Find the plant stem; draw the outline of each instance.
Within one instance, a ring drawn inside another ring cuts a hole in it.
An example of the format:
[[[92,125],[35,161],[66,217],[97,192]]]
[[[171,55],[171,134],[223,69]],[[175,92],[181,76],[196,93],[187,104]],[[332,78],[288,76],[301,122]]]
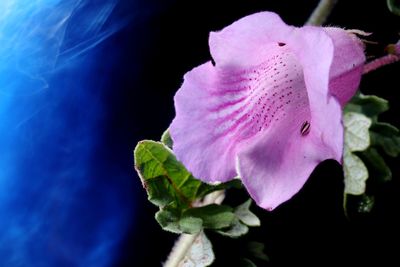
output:
[[[389,64],[396,62],[400,60],[400,56],[392,54],[390,54],[374,60],[364,65],[363,75],[364,74],[366,74],[372,71]]]
[[[166,261],[163,266],[166,267],[178,267],[184,258],[196,239],[200,233],[195,234],[181,234],[171,251]],[[204,206],[212,203],[221,204],[223,200],[225,195],[225,190],[220,190],[222,191],[217,191],[210,194],[206,196],[200,206]]]
[[[322,25],[330,14],[332,10],[337,2],[337,0],[320,0],[319,4],[318,5],[313,12],[306,23],[306,25],[311,25],[318,26]]]
[[[199,234],[181,234],[179,238],[176,242],[165,264],[164,263],[164,267],[177,267],[181,263],[188,251]]]

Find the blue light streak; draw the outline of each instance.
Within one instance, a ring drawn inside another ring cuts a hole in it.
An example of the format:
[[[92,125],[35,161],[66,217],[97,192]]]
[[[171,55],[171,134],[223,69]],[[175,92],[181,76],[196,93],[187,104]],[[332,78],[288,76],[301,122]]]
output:
[[[111,60],[116,52],[105,45],[110,37],[127,23],[121,18],[112,15],[119,2],[115,0],[91,1],[81,0],[1,0],[0,5],[0,230],[0,266],[44,266],[92,267],[113,266],[121,241],[132,223],[133,203],[127,201],[132,192],[129,172],[106,160],[113,157],[100,154],[105,126],[103,122],[107,112],[106,92],[111,88],[107,74],[115,63]]]

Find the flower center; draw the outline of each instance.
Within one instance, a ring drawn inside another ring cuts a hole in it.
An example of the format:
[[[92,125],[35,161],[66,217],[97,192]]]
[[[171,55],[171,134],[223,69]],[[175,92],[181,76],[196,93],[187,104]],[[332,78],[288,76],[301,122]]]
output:
[[[218,97],[224,100],[212,108],[214,118],[219,120],[219,126],[216,130],[216,134],[231,135],[235,136],[236,141],[248,138],[264,130],[276,127],[280,121],[285,120],[285,125],[287,122],[296,124],[297,132],[300,126],[302,135],[307,135],[310,129],[310,117],[308,97],[303,75],[302,67],[291,51],[286,46],[278,43],[276,49],[271,52],[270,56],[261,64],[252,68],[240,71],[232,71],[220,70],[219,77],[219,84]],[[300,116],[302,121],[297,120]],[[309,124],[303,125],[305,121]]]

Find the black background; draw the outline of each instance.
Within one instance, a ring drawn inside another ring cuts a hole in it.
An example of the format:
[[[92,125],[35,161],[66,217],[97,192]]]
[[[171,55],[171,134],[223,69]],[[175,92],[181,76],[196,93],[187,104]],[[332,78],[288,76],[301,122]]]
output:
[[[133,149],[136,142],[142,139],[158,139],[174,117],[173,96],[182,82],[183,73],[210,59],[208,47],[208,32],[214,30],[219,30],[246,15],[265,10],[277,12],[289,24],[300,26],[305,22],[318,1],[302,0],[295,1],[285,0],[204,1],[150,1],[140,4],[134,12],[145,14],[113,37],[113,41],[121,51],[120,63],[113,74],[113,83],[120,89],[110,96],[113,100],[112,128],[124,129],[124,131],[110,132],[110,138],[124,138]],[[215,234],[209,233],[217,259],[214,266],[237,266],[240,255],[244,253],[243,245],[248,239],[265,243],[270,262],[261,266],[295,266],[304,264],[335,265],[374,263],[380,266],[395,266],[399,264],[398,245],[400,231],[398,218],[400,189],[398,160],[392,158],[389,162],[393,172],[393,182],[374,187],[376,195],[376,206],[370,214],[352,216],[349,221],[344,215],[342,206],[343,192],[343,178],[340,165],[332,161],[326,161],[316,169],[302,190],[295,197],[272,212],[268,212],[253,206],[253,209],[262,220],[262,227],[252,230],[247,238],[236,240],[228,240]],[[138,195],[131,201],[139,201],[135,224],[124,242],[118,266],[159,266],[166,258],[177,236],[161,230],[154,219],[156,208],[147,201],[145,191],[140,189]],[[386,1],[340,1],[326,24],[362,30],[374,33],[369,39],[380,43],[372,46],[366,51],[372,55],[382,54],[384,45],[398,40],[400,18],[393,15],[387,10]],[[398,76],[400,65],[395,64],[381,69],[364,77],[361,86],[362,92],[375,94],[389,99],[392,108],[381,117],[400,127],[399,113]],[[227,202],[237,204],[247,199],[245,193],[232,191],[228,193]],[[138,177],[133,173],[136,188],[142,188]]]

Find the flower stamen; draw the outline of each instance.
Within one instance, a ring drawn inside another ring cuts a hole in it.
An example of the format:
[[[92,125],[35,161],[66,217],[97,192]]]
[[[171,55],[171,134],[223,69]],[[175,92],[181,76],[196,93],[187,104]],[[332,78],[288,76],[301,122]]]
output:
[[[307,121],[306,121],[302,124],[300,132],[302,136],[304,136],[308,135],[308,134],[310,131],[311,124]]]

